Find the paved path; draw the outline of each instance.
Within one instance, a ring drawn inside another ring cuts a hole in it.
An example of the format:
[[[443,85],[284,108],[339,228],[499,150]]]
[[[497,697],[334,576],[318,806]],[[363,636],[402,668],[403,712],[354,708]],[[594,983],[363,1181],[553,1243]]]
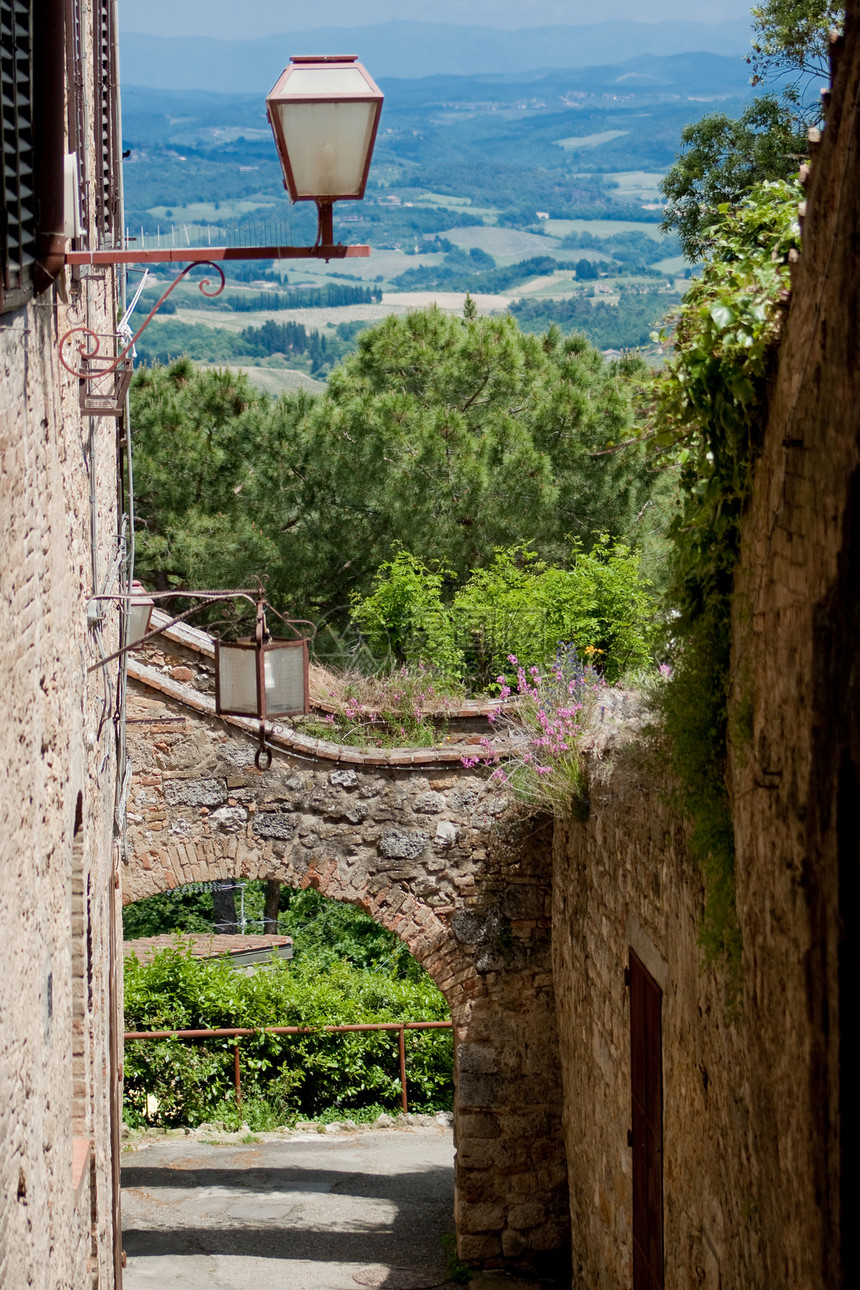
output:
[[[424,1127],[333,1135],[310,1134],[252,1142],[209,1143],[186,1137],[162,1139],[126,1154],[122,1163],[124,1246],[128,1259],[123,1290],[333,1290],[354,1290],[363,1285],[389,1290],[415,1290],[443,1285],[446,1260],[440,1238],[453,1230],[453,1143],[450,1129]]]

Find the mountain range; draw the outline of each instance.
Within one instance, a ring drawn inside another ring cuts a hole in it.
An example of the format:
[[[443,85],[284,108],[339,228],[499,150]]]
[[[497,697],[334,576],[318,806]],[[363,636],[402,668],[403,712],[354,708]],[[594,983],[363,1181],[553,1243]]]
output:
[[[352,28],[323,28],[251,40],[221,40],[209,37],[172,37],[125,32],[120,40],[123,84],[175,91],[215,90],[230,93],[255,93],[272,85],[292,53],[356,53],[375,78],[412,78],[440,75],[515,74],[546,69],[582,68],[617,64],[645,55],[665,56],[698,52],[742,58],[750,42],[749,20],[735,20],[712,25],[693,22],[605,22],[582,26],[539,27],[515,31],[403,20]]]

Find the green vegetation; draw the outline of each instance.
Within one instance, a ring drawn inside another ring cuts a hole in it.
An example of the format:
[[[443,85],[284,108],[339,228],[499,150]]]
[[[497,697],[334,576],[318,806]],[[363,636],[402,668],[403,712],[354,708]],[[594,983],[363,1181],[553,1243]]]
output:
[[[223,293],[213,300],[206,297],[195,291],[185,292],[180,299],[178,290],[174,299],[177,306],[185,309],[242,312],[312,308],[338,308],[356,304],[379,303],[382,293],[380,288],[358,286],[336,283],[328,283],[320,288],[290,288]]]
[[[137,343],[138,356],[145,362],[165,364],[186,355],[200,362],[235,364],[254,364],[265,358],[278,358],[291,367],[306,371],[313,376],[325,376],[340,359],[354,348],[354,340],[364,324],[342,323],[325,334],[295,322],[279,323],[269,319],[259,327],[250,327],[234,332],[204,324],[194,324],[168,319],[153,322]]]
[[[313,890],[281,888],[278,932],[293,936],[295,958],[290,965],[280,960],[247,976],[236,972],[223,960],[195,961],[181,942],[147,963],[125,960],[125,1026],[130,1030],[343,1024],[357,1022],[448,1019],[446,1002],[402,942],[356,907],[329,900]],[[362,1119],[399,1106],[397,1038],[382,1033],[361,1035],[267,1036],[241,1039],[243,1106],[240,1114],[233,1103],[232,1041],[146,1041],[127,1045],[125,1062],[126,1118],[129,1123],[193,1124],[216,1119],[236,1128],[242,1120],[259,1130],[309,1117]],[[166,932],[212,932],[214,915],[210,889],[182,889],[146,899],[123,910],[123,932],[126,939]],[[410,1108],[421,1111],[451,1108],[452,1051],[450,1031],[406,1034]],[[253,928],[261,925],[265,883],[245,883],[244,908]],[[146,1094],[156,1097],[158,1110],[146,1115]]]
[[[638,541],[636,522],[653,489],[639,456],[594,455],[632,432],[636,386],[644,369],[633,360],[609,364],[580,337],[563,338],[556,328],[541,337],[523,334],[510,317],[454,319],[432,308],[368,328],[359,334],[357,351],[330,374],[326,395],[315,397],[299,393],[273,401],[254,393],[242,378],[223,372],[199,372],[186,360],[136,373],[132,386],[136,449],[137,571],[145,582],[162,588],[201,585],[239,586],[265,573],[274,604],[336,623],[345,621],[351,593],[368,591],[375,572],[401,545],[426,562],[438,561],[462,580],[492,562],[494,548],[523,542],[550,564],[565,561],[576,538],[588,549],[599,531]]]
[[[686,293],[675,331],[674,354],[656,387],[654,451],[679,469],[682,507],[670,532],[673,548],[669,602],[675,614],[671,626],[676,658],[674,673],[664,690],[666,728],[682,807],[694,824],[692,845],[706,875],[707,900],[701,941],[709,958],[725,958],[735,973],[739,966],[740,944],[734,902],[734,846],[726,777],[731,601],[742,519],[765,411],[767,382],[780,329],[779,305],[788,293],[788,253],[797,243],[798,185],[783,182],[757,185],[737,207],[723,206],[705,234],[711,251],[702,275]]]
[[[829,69],[827,55],[830,29],[840,31],[844,18],[845,5],[826,0],[766,0],[752,9],[755,36],[748,61],[754,70],[753,84],[770,81],[782,82],[784,96],[795,108],[803,106],[804,81],[808,78],[827,77]],[[820,104],[816,100],[810,106],[813,116],[820,112]]]
[[[445,569],[430,570],[410,552],[402,551],[380,568],[370,595],[353,598],[352,617],[365,636],[374,657],[433,668],[437,675],[465,681],[471,689],[498,689],[497,678],[508,669],[509,656],[516,655],[524,665],[548,665],[560,646],[571,644],[584,656],[590,658],[609,682],[648,660],[652,604],[640,576],[638,556],[621,543],[612,544],[604,534],[589,552],[576,543],[567,567],[549,566],[527,547],[497,548],[488,567],[476,570],[452,595],[444,596]]]
[[[508,737],[504,763],[496,765],[491,777],[502,783],[530,811],[548,812],[558,819],[586,820],[590,811],[582,748],[583,740],[596,707],[604,693],[605,683],[590,661],[584,662],[573,646],[560,647],[550,667],[526,666],[513,654],[506,660],[515,670],[515,676],[499,675],[501,697],[517,696],[516,708],[496,721],[496,729]],[[497,764],[500,758],[488,740],[484,759]],[[600,652],[589,646],[582,654],[586,660],[595,660]],[[483,759],[479,757],[466,761],[467,766]]]
[[[540,332],[553,324],[565,333],[580,333],[587,336],[590,342],[598,348],[636,349],[648,346],[655,327],[660,325],[670,308],[679,302],[678,293],[630,290],[621,288],[617,305],[584,296],[573,296],[562,300],[540,299],[522,299],[511,306],[511,312],[525,332]]]
[[[406,271],[393,281],[392,286],[403,291],[423,289],[461,289],[465,283],[471,292],[503,293],[533,277],[551,274],[559,270],[575,270],[575,262],[559,260],[551,256],[531,257],[506,267],[496,268],[491,257],[476,247],[467,252],[452,246],[439,266],[424,266]],[[488,267],[480,269],[482,259],[490,262]]]
[[[669,235],[658,240],[639,229],[634,228],[602,235],[575,230],[568,233],[562,238],[561,246],[565,248],[589,250],[599,249],[602,255],[624,266],[638,268],[651,265],[662,259],[674,255],[680,248],[679,240]]]
[[[281,885],[279,896],[278,933],[293,936],[296,960],[312,960],[321,969],[343,961],[360,970],[385,971],[399,979],[422,980],[424,974],[403,943],[356,907],[326,898],[312,888],[296,890]],[[213,932],[215,922],[212,892],[207,885],[182,888],[147,898],[125,907],[123,911],[123,935],[126,940],[169,932]],[[244,911],[250,930],[261,930],[263,921],[265,882],[244,882]]]
[[[130,1042],[125,1052],[125,1117],[130,1124],[198,1124],[204,1121],[247,1122],[251,1129],[264,1129],[333,1111],[341,1117],[398,1109],[399,1103],[399,1061],[396,1034],[374,1032],[365,1034],[257,1035],[241,1039],[243,1103],[239,1113],[233,1101],[233,1041],[225,1038],[188,1043],[177,1040]],[[397,979],[393,974],[356,968],[346,961],[321,963],[310,955],[291,964],[279,961],[245,976],[222,960],[196,960],[179,944],[142,965],[134,956],[125,965],[125,1024],[127,1029],[201,1029],[295,1025],[316,1027],[367,1022],[447,1019],[445,1000],[428,979]],[[450,1030],[406,1033],[410,1107],[422,1111],[451,1108],[452,1040]]]
[[[805,133],[786,107],[774,95],[764,95],[750,104],[738,120],[716,112],[683,130],[683,151],[661,184],[667,203],[663,228],[677,230],[686,257],[693,263],[714,249],[708,242],[708,231],[717,209],[724,203],[736,204],[756,182],[789,178],[796,173],[806,147]]]
[[[662,228],[678,230],[686,257],[694,262],[709,250],[706,230],[722,203],[738,204],[756,183],[793,178],[806,152],[806,126],[820,119],[821,107],[817,79],[827,76],[828,29],[841,27],[844,7],[829,0],[767,0],[753,9],[755,37],[748,62],[753,68],[752,85],[772,83],[775,89],[751,102],[737,120],[724,113],[710,114],[683,129],[681,152],[660,186],[667,202]]]

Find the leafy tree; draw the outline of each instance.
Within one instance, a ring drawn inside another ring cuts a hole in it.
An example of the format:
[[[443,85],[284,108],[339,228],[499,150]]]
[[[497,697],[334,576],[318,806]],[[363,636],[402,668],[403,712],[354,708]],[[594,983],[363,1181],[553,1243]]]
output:
[[[511,311],[524,331],[542,331],[554,324],[565,333],[574,332],[587,337],[590,343],[600,348],[633,349],[649,345],[652,332],[665,316],[669,308],[678,301],[678,296],[652,291],[632,291],[621,288],[617,305],[581,296],[571,296],[561,300],[550,300],[538,297],[526,297],[511,305]]]
[[[715,211],[723,204],[735,204],[759,181],[788,179],[797,172],[799,162],[806,153],[806,138],[789,106],[770,93],[754,100],[737,120],[719,112],[711,114],[682,130],[682,152],[661,182],[661,190],[667,202],[662,229],[678,232],[685,257],[694,262],[704,255],[709,246],[707,228],[713,221]]]
[[[804,78],[828,76],[828,31],[841,28],[844,16],[844,5],[835,4],[830,0],[767,0],[752,9],[754,36],[751,53],[747,60],[754,70],[753,84],[794,77],[788,88],[795,102],[802,91]]]
[[[138,373],[133,384],[139,575],[162,586],[241,586],[255,574],[267,574],[270,596],[280,609],[346,616],[351,592],[368,590],[374,572],[402,546],[425,561],[437,560],[460,578],[491,561],[494,547],[525,541],[548,561],[564,557],[574,536],[588,545],[598,531],[624,534],[648,497],[650,484],[637,457],[594,456],[596,451],[629,435],[641,364],[610,364],[581,337],[563,338],[556,328],[541,337],[523,334],[511,317],[454,319],[433,308],[384,321],[360,334],[357,351],[331,374],[325,396],[293,395],[274,401],[254,393],[241,377],[225,372],[197,373],[187,361]]]
[[[279,555],[275,540],[260,526],[261,508],[255,502],[258,481],[257,464],[267,441],[270,419],[269,400],[253,391],[245,378],[226,371],[200,372],[185,358],[166,368],[141,369],[135,375],[132,392],[134,410],[136,542],[139,575],[158,588],[243,587],[251,575],[269,569]]]
[[[210,933],[214,931],[214,916],[212,896],[210,890],[179,889],[146,898],[124,907],[122,914],[123,938],[128,940],[164,934],[169,932]]]
[[[594,262],[584,258],[576,262],[576,278],[583,280],[593,280],[598,278],[599,274],[598,265]]]
[[[752,9],[755,35],[748,61],[753,70],[752,85],[771,83],[778,88],[753,101],[738,120],[716,112],[682,131],[682,152],[660,184],[667,201],[662,228],[679,232],[685,256],[695,262],[707,249],[704,230],[721,203],[737,204],[756,183],[792,178],[807,150],[805,127],[820,116],[820,100],[813,92],[816,80],[828,76],[827,50],[829,29],[841,26],[844,8],[830,0],[768,0]]]
[[[279,910],[277,914],[277,933],[294,937],[294,962],[311,961],[322,970],[333,964],[344,962],[362,970],[383,971],[391,977],[415,980],[423,979],[423,973],[403,942],[357,907],[325,897],[313,889],[299,890],[279,884]],[[129,940],[172,932],[210,934],[216,931],[218,919],[213,906],[213,883],[200,890],[197,884],[190,888],[182,888],[152,896],[126,906],[123,911],[123,938]],[[244,911],[251,931],[261,933],[269,887],[268,882],[252,881],[244,884]],[[235,900],[236,883],[230,885]]]
[[[565,552],[570,533],[589,541],[597,530],[623,531],[648,487],[635,465],[591,455],[633,422],[631,370],[609,364],[579,336],[564,341],[556,329],[541,337],[524,335],[510,317],[456,319],[433,308],[403,317],[391,317],[361,335],[357,352],[332,373],[326,396],[315,401],[299,425],[291,477],[295,511],[320,539],[345,557],[339,569],[327,561],[327,596],[362,588],[399,543],[423,559],[437,559],[460,578],[491,560],[494,546],[527,539],[548,559]]]

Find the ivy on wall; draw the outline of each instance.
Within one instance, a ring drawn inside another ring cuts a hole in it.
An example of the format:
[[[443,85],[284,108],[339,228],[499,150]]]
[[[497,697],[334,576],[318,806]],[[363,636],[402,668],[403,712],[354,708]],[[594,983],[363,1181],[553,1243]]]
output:
[[[673,465],[680,477],[680,503],[671,527],[672,558],[670,634],[675,669],[662,692],[666,734],[681,808],[692,823],[692,850],[703,870],[707,894],[700,941],[709,960],[725,960],[736,983],[741,949],[735,901],[733,830],[726,774],[732,583],[740,549],[741,522],[750,491],[753,465],[766,419],[768,386],[789,288],[788,256],[799,240],[797,205],[803,194],[797,183],[782,181],[758,184],[737,207],[719,206],[708,232],[709,258],[682,302],[673,337],[673,354],[654,386],[654,427],[648,443],[661,465]]]

